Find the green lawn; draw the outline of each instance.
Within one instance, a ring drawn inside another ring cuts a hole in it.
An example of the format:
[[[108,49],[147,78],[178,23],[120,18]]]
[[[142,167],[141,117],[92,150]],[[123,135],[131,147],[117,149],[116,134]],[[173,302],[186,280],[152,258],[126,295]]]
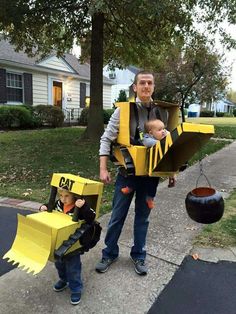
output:
[[[12,131],[0,133],[0,149],[1,153],[0,172],[0,187],[1,189],[0,196],[4,196],[41,202],[47,201],[50,193],[50,181],[53,172],[63,172],[70,173],[95,180],[99,180],[99,170],[98,145],[91,142],[79,139],[84,129],[80,128],[59,128],[52,129],[17,131]],[[108,210],[112,193],[112,187],[111,185],[104,188],[103,199],[103,204],[101,213]]]
[[[213,118],[207,117],[199,117],[197,118],[186,118],[186,122],[198,123],[203,124],[212,124],[216,126],[216,125],[225,126],[232,126],[236,127],[236,117],[211,117]]]
[[[80,137],[84,129],[76,127],[64,128],[32,130],[0,132],[0,150],[1,154],[0,169],[0,196],[16,198],[41,202],[47,201],[49,196],[51,175],[55,172],[65,172],[96,180],[99,180],[99,161],[98,154],[99,144],[84,140]],[[202,149],[200,154],[196,154],[190,161],[190,165],[199,159],[216,151],[228,144],[226,141],[218,141],[210,140]],[[113,185],[105,185],[102,201],[101,214],[110,210],[113,190]],[[221,135],[225,131],[225,137],[232,138],[236,138],[236,125],[229,130],[227,126],[220,130]],[[110,163],[113,180],[115,177],[115,167]]]

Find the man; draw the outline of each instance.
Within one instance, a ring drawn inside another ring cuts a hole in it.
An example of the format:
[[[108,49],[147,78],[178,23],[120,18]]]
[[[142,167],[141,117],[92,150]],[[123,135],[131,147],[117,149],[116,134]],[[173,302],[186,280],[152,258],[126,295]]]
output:
[[[147,195],[146,187],[155,180],[155,192],[158,184],[159,178],[140,176],[124,176],[118,173],[115,185],[111,218],[110,219],[105,240],[106,247],[102,250],[102,259],[96,266],[96,271],[100,273],[105,272],[114,261],[118,258],[119,252],[118,240],[122,230],[132,199],[135,193],[135,207],[134,230],[134,243],[131,249],[130,256],[134,264],[134,268],[137,274],[142,275],[146,275],[148,270],[145,262],[146,254],[145,245],[149,222],[148,218],[151,210],[146,199]],[[154,91],[154,77],[152,73],[147,71],[141,71],[135,75],[133,89],[137,96],[136,101],[139,120],[139,127],[144,131],[144,123],[148,120],[157,118],[155,109],[158,107],[152,105],[152,95]],[[111,183],[111,177],[107,167],[107,164],[110,153],[110,148],[111,144],[117,137],[119,130],[120,114],[120,110],[118,107],[113,114],[104,133],[101,138],[99,156],[100,154],[100,179],[105,183]],[[131,142],[137,135],[137,122],[134,114],[131,114],[131,120],[130,124],[131,134]],[[127,193],[126,187],[133,187]]]

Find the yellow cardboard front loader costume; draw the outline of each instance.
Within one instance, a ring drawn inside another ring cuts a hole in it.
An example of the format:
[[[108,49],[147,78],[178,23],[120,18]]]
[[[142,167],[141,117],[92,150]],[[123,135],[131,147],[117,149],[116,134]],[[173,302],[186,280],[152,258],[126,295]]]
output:
[[[17,233],[13,244],[10,250],[5,254],[3,258],[8,258],[10,262],[19,263],[18,267],[21,267],[28,272],[39,273],[45,266],[48,260],[55,261],[55,252],[62,249],[64,254],[68,254],[82,247],[82,242],[78,239],[81,235],[85,231],[83,221],[77,221],[70,216],[53,210],[54,205],[57,192],[57,188],[66,186],[69,191],[75,194],[82,196],[87,201],[89,205],[96,213],[96,217],[98,217],[103,187],[102,183],[65,173],[54,173],[51,182],[51,192],[48,207],[48,211],[31,214],[24,216],[18,214],[18,220]],[[66,249],[64,244],[67,244]]]
[[[126,102],[116,103],[116,105],[120,107],[120,127],[117,142],[114,146],[111,160],[119,167],[121,172],[127,175],[146,176],[170,176],[178,172],[181,167],[200,149],[202,145],[206,143],[214,133],[214,125],[208,125],[189,123],[179,123],[179,105],[162,101],[158,101],[154,104],[163,112],[163,116],[167,118],[165,122],[167,130],[171,132],[154,146],[150,148],[138,145],[132,145],[130,139],[130,125],[131,115],[133,111],[131,106],[136,106],[136,104],[132,102]]]

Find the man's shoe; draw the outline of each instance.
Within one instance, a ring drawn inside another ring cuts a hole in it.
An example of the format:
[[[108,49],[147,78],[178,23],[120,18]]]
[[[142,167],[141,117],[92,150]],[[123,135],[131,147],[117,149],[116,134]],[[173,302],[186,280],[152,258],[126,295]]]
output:
[[[103,258],[99,261],[101,262],[98,262],[95,268],[95,269],[97,272],[102,273],[106,272],[111,264],[117,260],[117,258],[113,259],[105,258]]]
[[[68,284],[68,283],[61,280],[60,280],[54,285],[53,290],[57,292],[58,292],[62,291],[67,288]]]
[[[72,305],[76,305],[80,303],[81,299],[81,293],[72,293],[71,296],[71,303]]]
[[[131,256],[131,259],[134,265],[135,272],[141,276],[143,276],[147,274],[148,270],[144,260],[142,259],[133,259]]]

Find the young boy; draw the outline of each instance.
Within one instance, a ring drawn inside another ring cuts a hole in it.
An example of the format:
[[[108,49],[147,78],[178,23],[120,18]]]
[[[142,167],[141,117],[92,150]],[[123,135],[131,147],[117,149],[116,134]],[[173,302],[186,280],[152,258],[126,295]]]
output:
[[[59,292],[65,290],[69,286],[71,293],[71,304],[75,305],[79,304],[81,298],[81,294],[83,287],[81,276],[81,269],[82,269],[80,253],[75,253],[67,256],[65,255],[61,260],[56,260],[55,265],[58,272],[59,277],[59,281],[53,287],[54,291]],[[63,189],[58,189],[59,198],[55,204],[55,209],[66,214],[73,215],[75,207],[79,207],[79,219],[85,220],[88,225],[93,222],[96,215],[94,211],[88,205],[85,200],[80,198],[78,200],[76,195],[67,190]],[[39,210],[42,211],[47,211],[47,205],[42,205]]]

